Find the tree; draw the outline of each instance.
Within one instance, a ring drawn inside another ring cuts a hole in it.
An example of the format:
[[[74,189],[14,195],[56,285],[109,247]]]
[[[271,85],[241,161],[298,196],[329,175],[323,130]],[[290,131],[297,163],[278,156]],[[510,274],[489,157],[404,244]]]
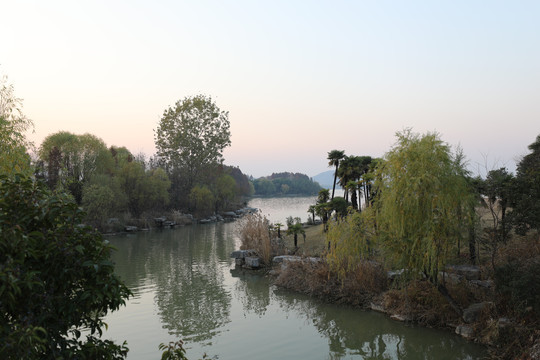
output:
[[[334,198],[336,181],[337,181],[338,171],[340,161],[345,157],[344,151],[340,150],[333,150],[329,152],[328,151],[328,155],[327,159],[329,160],[329,166],[335,166],[335,168],[333,186],[331,198],[332,199]]]
[[[39,150],[39,157],[46,164],[47,172],[53,178],[49,178],[49,183],[69,190],[74,197],[79,205],[82,200],[83,187],[94,174],[107,173],[111,173],[113,166],[113,161],[111,153],[107,148],[103,140],[91,134],[78,135],[65,131],[61,131],[47,136],[42,143]]]
[[[222,174],[216,181],[216,211],[220,209],[227,209],[230,203],[235,198],[237,185],[236,182],[232,176],[227,174]]]
[[[286,219],[287,227],[287,233],[288,235],[292,234],[294,238],[294,244],[295,250],[298,246],[297,245],[298,235],[301,234],[305,236],[305,231],[301,222],[301,218],[297,217],[293,219],[292,216],[291,216]]]
[[[523,234],[534,228],[540,235],[540,135],[538,135],[535,142],[528,147],[531,152],[522,158],[517,167],[517,171],[514,191],[515,197],[513,204],[513,222],[516,227],[516,232]]]
[[[215,209],[215,198],[211,190],[205,185],[196,185],[191,191],[189,195],[190,204],[192,208],[198,216],[206,216],[212,214]]]
[[[400,268],[408,269],[410,277],[418,277],[421,273],[437,286],[443,295],[448,295],[445,288],[439,282],[439,271],[443,269],[449,255],[450,244],[456,243],[462,229],[458,210],[467,211],[466,203],[471,198],[470,189],[463,174],[463,170],[459,169],[449,146],[443,142],[435,132],[421,136],[406,130],[396,134],[398,139],[396,144],[386,155],[386,160],[380,169],[377,186],[377,225],[382,246]]]
[[[512,192],[512,187],[514,183],[514,177],[504,168],[489,171],[483,185],[484,192],[487,197],[485,201],[491,216],[492,224],[491,228],[486,228],[486,234],[488,239],[487,244],[491,251],[491,259],[492,267],[495,268],[495,259],[499,243],[506,243],[509,237],[510,225],[507,218],[507,210],[511,200]]]
[[[12,175],[17,173],[32,174],[32,169],[30,165],[30,158],[27,152],[33,147],[32,143],[27,140],[24,133],[33,127],[32,121],[25,116],[22,111],[22,99],[15,97],[13,85],[7,83],[7,77],[3,75],[0,79],[0,174],[7,174]]]
[[[131,293],[114,273],[114,266],[110,259],[112,248],[100,234],[81,224],[84,214],[69,197],[61,193],[51,193],[44,183],[37,182],[27,177],[14,176],[14,178],[0,177],[0,266],[0,289],[1,293],[0,310],[0,357],[4,359],[67,359],[98,358],[119,359],[124,358],[127,352],[125,345],[117,345],[109,340],[101,340],[103,318],[108,312],[117,310],[125,301]]]
[[[155,132],[155,142],[158,156],[162,158],[169,172],[175,175],[174,181],[176,194],[181,196],[183,192],[190,191],[195,183],[200,182],[204,170],[210,166],[221,163],[223,159],[223,150],[231,144],[230,135],[228,113],[220,110],[211,98],[201,95],[187,97],[176,102],[175,106],[166,109]]]

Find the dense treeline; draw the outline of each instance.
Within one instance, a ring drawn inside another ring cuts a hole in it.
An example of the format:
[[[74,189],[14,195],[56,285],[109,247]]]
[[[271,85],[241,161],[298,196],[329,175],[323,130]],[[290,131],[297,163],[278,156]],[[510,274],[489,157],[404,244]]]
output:
[[[317,182],[315,182],[305,174],[285,172],[280,173],[274,173],[269,176],[263,177],[253,180],[253,184],[255,192],[255,195],[267,196],[290,195],[313,195],[317,194],[321,187]]]
[[[87,211],[87,221],[100,229],[106,229],[111,218],[130,219],[148,218],[167,210],[175,210],[191,213],[200,217],[236,208],[243,197],[251,195],[253,190],[249,180],[238,168],[222,164],[221,149],[229,143],[228,119],[215,105],[211,99],[199,96],[178,102],[175,110],[167,109],[156,133],[157,155],[148,159],[143,154],[134,155],[127,148],[112,146],[108,148],[102,140],[91,134],[78,135],[65,131],[49,135],[40,146],[35,171],[37,177],[44,180],[52,190],[66,191]],[[213,114],[206,118],[208,110],[220,116],[218,124],[214,124]],[[208,149],[216,147],[213,152]]]

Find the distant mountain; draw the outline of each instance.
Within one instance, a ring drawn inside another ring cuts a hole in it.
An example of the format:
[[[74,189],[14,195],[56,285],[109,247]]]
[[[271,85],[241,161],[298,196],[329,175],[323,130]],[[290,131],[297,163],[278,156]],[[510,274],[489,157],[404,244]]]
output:
[[[323,188],[332,189],[334,177],[334,170],[328,170],[312,177],[313,181],[315,181],[319,183]]]

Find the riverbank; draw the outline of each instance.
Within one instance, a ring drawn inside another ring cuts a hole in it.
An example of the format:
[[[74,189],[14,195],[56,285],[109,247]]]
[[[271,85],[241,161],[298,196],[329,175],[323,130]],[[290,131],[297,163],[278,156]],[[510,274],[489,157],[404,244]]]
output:
[[[154,229],[172,228],[196,224],[208,224],[222,222],[231,222],[241,218],[245,215],[255,213],[258,209],[247,207],[239,207],[235,210],[231,210],[200,218],[195,217],[194,215],[173,210],[168,212],[156,214],[147,214],[136,219],[130,218],[121,219],[115,218],[108,219],[107,224],[101,226],[100,232],[107,235],[113,235],[137,232],[140,231],[148,231]]]
[[[400,272],[388,272],[381,263],[367,261],[350,270],[345,276],[333,273],[325,261],[294,261],[283,263],[272,270],[274,284],[278,286],[319,298],[326,302],[351,305],[364,309],[369,309],[385,313],[394,320],[415,323],[426,327],[445,328],[471,341],[489,347],[490,356],[495,359],[540,359],[540,336],[538,316],[535,312],[536,305],[522,307],[518,304],[509,303],[500,279],[496,283],[495,275],[489,267],[456,266],[447,268],[444,274],[445,286],[449,295],[463,312],[457,312],[437,288],[425,280],[419,280],[407,282],[400,279]],[[538,269],[539,245],[518,241],[508,245],[512,252],[501,250],[503,254],[512,254],[511,258],[506,256],[501,258],[499,268],[511,263],[513,258],[521,259],[525,267],[534,271]],[[306,242],[299,241],[299,248],[294,252],[303,256],[323,256],[326,243],[321,226],[306,227]],[[290,236],[285,238],[285,242],[291,250],[292,240]],[[535,279],[534,273],[523,275],[528,279]]]

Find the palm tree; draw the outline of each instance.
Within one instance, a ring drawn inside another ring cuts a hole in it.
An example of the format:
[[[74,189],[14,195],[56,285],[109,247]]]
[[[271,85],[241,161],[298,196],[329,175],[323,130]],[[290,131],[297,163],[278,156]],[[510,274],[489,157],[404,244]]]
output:
[[[344,151],[340,150],[333,150],[329,152],[328,151],[328,155],[327,159],[329,160],[329,166],[335,166],[335,170],[334,177],[332,194],[331,199],[334,199],[336,181],[337,181],[338,170],[340,161],[345,157]]]
[[[295,218],[293,223],[293,220],[290,216],[287,220],[288,229],[287,230],[287,234],[293,234],[294,236],[294,246],[296,250],[298,246],[297,247],[298,234],[300,234],[304,235],[304,243],[305,241],[305,231],[301,222],[300,218]]]

